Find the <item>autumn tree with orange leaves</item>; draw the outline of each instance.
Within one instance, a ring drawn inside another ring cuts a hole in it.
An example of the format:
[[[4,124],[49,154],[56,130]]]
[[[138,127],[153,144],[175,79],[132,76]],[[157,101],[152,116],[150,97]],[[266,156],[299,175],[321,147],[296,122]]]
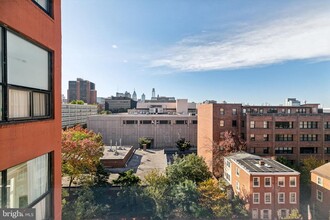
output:
[[[219,178],[223,175],[224,163],[224,157],[230,155],[228,154],[234,153],[240,151],[245,151],[246,149],[246,145],[245,141],[238,136],[238,135],[231,131],[226,131],[223,137],[219,142],[214,144],[213,153],[213,173],[215,177]]]
[[[97,167],[100,163],[100,159],[103,155],[103,147],[102,136],[91,131],[78,126],[62,131],[62,174],[69,176],[69,189],[75,180],[83,176],[87,176],[91,177],[97,172]]]

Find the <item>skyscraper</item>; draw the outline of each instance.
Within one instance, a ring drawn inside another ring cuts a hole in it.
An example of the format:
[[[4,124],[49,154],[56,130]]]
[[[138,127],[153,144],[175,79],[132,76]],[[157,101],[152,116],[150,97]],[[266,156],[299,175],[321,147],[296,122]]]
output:
[[[156,98],[155,92],[155,88],[153,88],[152,91],[152,95],[151,99],[152,99]]]
[[[74,100],[81,100],[89,104],[93,104],[97,103],[97,92],[95,89],[95,84],[87,80],[84,80],[78,77],[76,81],[69,81],[69,87],[67,91],[68,93],[68,102],[70,102]]]
[[[132,96],[132,99],[135,101],[137,101],[137,95],[135,91],[135,89]]]
[[[145,95],[144,92],[141,96],[141,102],[145,102]]]
[[[36,212],[33,219],[61,219],[61,0],[45,0],[41,1],[21,0],[19,1],[0,1],[0,125],[0,208],[34,208]]]

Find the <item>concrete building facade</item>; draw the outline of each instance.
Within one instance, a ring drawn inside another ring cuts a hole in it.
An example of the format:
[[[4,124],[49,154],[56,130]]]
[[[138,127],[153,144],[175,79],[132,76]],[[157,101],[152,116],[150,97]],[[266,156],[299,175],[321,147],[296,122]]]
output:
[[[53,0],[35,1],[29,0],[22,0],[18,1],[1,1],[0,8],[0,134],[0,208],[35,208],[36,214],[35,219],[61,219],[61,101],[61,0]]]
[[[247,147],[247,152],[265,157],[280,156],[286,157],[292,163],[298,163],[303,159],[312,155],[320,159],[330,161],[330,114],[322,112],[324,111],[318,108],[318,104],[308,104],[289,106],[244,106],[241,104],[235,104],[223,103],[221,104],[201,104],[198,108],[198,154],[204,156],[212,169],[213,152],[212,150],[219,142],[223,137],[224,131],[231,131],[240,136],[246,141]]]
[[[97,106],[95,105],[88,105],[68,104],[62,104],[62,127],[72,127],[78,124],[82,125],[86,125],[88,116],[97,114]]]
[[[327,163],[311,171],[311,205],[312,215],[313,215],[315,219],[330,219],[330,163]]]
[[[288,216],[292,209],[299,209],[299,189],[300,173],[293,170],[274,160],[253,155],[243,152],[238,152],[224,158],[224,178],[232,187],[234,193],[246,201],[246,207],[251,214],[252,219],[280,219]]]
[[[123,97],[117,97],[111,96],[113,97],[107,98],[105,100],[105,110],[110,111],[113,113],[116,113],[127,112],[129,108],[130,109],[136,108],[137,102],[132,99],[133,98]]]
[[[191,144],[196,146],[197,142],[197,116],[181,115],[142,115],[120,114],[114,114],[112,115],[100,115],[88,117],[87,123],[87,127],[95,132],[101,133],[103,137],[104,143],[114,145],[116,144],[121,145],[139,147],[138,139],[142,137],[146,137],[152,140],[151,147],[154,148],[172,148],[176,146],[175,142],[180,138],[184,138],[192,143]]]
[[[97,92],[95,88],[95,84],[87,80],[84,80],[78,77],[76,81],[69,81],[68,86],[67,94],[68,102],[70,102],[74,100],[81,100],[89,104],[96,104],[97,102]]]

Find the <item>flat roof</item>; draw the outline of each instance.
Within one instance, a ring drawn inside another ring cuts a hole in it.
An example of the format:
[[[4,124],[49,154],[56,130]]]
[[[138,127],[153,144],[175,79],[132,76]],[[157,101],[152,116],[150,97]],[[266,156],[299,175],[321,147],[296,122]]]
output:
[[[239,152],[233,153],[225,158],[230,159],[235,162],[240,166],[250,173],[280,173],[278,172],[284,173],[282,172],[288,173],[293,172],[299,174],[298,172],[286,166],[275,160],[273,160],[269,158],[263,158],[259,156],[247,153],[243,151]],[[264,161],[264,165],[260,165],[259,163],[260,161]]]
[[[327,163],[311,171],[311,173],[314,173],[319,175],[325,178],[326,178],[330,179],[330,171],[329,173],[330,167],[330,162]]]

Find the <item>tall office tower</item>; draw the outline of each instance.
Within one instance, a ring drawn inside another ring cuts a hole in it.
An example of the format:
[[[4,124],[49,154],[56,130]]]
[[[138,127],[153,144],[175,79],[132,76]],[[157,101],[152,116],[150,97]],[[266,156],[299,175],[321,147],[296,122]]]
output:
[[[155,88],[153,88],[152,91],[152,95],[151,99],[156,98],[155,92]]]
[[[132,99],[135,101],[137,101],[137,95],[135,91],[135,89],[132,96]]]
[[[36,212],[35,219],[61,219],[61,91],[61,0],[52,0],[34,1],[30,0],[6,1],[1,0],[0,6],[0,110],[0,163],[0,208],[34,208]]]
[[[144,92],[141,96],[141,102],[145,102],[145,95]]]
[[[76,81],[69,81],[69,87],[67,91],[68,95],[68,102],[70,102],[74,100],[81,100],[89,104],[93,104],[97,103],[97,92],[95,89],[95,84],[87,80],[84,80],[78,77]]]

